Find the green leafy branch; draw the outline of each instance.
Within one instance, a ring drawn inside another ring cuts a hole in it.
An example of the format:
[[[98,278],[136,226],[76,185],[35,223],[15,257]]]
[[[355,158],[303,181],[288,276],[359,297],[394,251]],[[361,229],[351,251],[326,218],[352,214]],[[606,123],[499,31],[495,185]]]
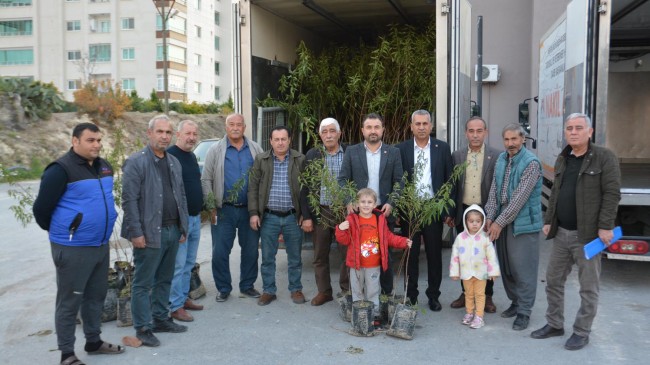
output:
[[[423,193],[423,191],[428,191],[432,186],[418,187],[417,183],[420,179],[423,173],[426,161],[421,154],[415,164],[412,178],[408,179],[406,171],[401,179],[403,186],[402,188],[398,182],[394,186],[393,191],[389,196],[393,203],[396,211],[401,220],[408,224],[408,236],[411,240],[415,234],[424,226],[431,224],[434,218],[439,218],[443,213],[448,212],[449,208],[455,206],[454,200],[451,196],[456,182],[464,172],[466,167],[466,162],[455,167],[450,177],[435,193],[433,197]]]

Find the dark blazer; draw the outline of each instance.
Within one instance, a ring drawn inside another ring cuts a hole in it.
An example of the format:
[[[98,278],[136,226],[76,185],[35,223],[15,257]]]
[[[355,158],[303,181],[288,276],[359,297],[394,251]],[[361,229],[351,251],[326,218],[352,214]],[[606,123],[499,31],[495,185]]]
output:
[[[392,146],[382,142],[381,151],[379,178],[379,199],[383,204],[387,203],[393,205],[388,196],[392,191],[394,183],[400,183],[403,172],[399,150]],[[339,185],[343,186],[348,180],[353,182],[355,186],[359,189],[368,187],[368,169],[366,155],[366,150],[363,142],[348,147],[345,152],[342,167],[338,179]]]
[[[494,174],[494,170],[496,162],[501,151],[485,145],[483,165],[482,167],[481,186],[481,206],[484,207],[487,202]],[[465,175],[463,172],[458,181],[456,187],[456,206],[455,225],[462,225],[463,214],[462,203],[464,191]],[[468,150],[468,146],[455,151],[452,155],[454,166],[460,165],[467,160]]]
[[[450,148],[446,142],[430,137],[430,149],[431,179],[430,184],[435,194],[439,189],[450,177],[453,170],[453,166]],[[407,174],[410,181],[415,164],[414,153],[414,139],[412,138],[402,142],[397,145],[401,155],[402,165]],[[450,213],[453,213],[452,207],[450,207]],[[443,213],[443,217],[449,215]]]
[[[308,197],[309,191],[308,187],[302,185],[300,196],[302,215],[304,220],[314,219],[316,218],[315,214],[314,209],[310,206]],[[322,146],[318,146],[310,149],[306,154],[305,163],[305,168],[312,161],[318,159],[322,157],[321,150],[322,152]],[[347,148],[347,144],[342,144],[340,145],[344,153]]]

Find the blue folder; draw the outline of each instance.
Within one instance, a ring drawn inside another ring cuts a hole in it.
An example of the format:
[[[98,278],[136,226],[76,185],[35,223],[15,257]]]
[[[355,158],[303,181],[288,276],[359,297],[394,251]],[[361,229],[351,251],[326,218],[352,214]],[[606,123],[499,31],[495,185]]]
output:
[[[607,248],[600,238],[597,238],[592,241],[584,246],[584,250],[585,256],[588,260],[592,258]],[[613,231],[613,238],[609,244],[612,244],[619,240],[623,236],[621,226],[616,226]]]

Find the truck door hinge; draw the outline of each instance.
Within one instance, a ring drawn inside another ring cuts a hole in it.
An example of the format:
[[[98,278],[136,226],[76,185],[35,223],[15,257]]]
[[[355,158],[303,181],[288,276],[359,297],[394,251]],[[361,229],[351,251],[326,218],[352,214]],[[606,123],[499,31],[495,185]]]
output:
[[[442,3],[441,6],[441,14],[445,15],[450,13],[450,7],[448,3]]]
[[[599,10],[597,10],[599,14],[603,14],[607,12],[607,2],[605,1],[601,1],[599,4],[598,9]]]

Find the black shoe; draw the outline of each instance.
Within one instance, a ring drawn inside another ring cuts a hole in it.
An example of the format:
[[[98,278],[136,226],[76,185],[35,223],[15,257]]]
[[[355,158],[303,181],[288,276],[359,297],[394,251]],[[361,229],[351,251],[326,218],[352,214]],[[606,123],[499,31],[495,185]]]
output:
[[[545,326],[537,330],[532,332],[530,336],[535,339],[544,339],[552,337],[561,336],[565,335],[564,334],[564,329],[562,328],[556,329],[558,328],[551,327],[550,325],[546,324]]]
[[[216,297],[216,301],[219,302],[225,302],[228,298],[230,294],[231,293],[225,293],[219,292]]]
[[[501,317],[505,318],[509,318],[513,317],[517,315],[517,310],[518,306],[514,304],[511,304],[510,307],[501,313]]]
[[[589,342],[589,337],[587,336],[580,336],[574,333],[573,333],[569,339],[566,342],[564,347],[568,350],[577,350],[581,349],[586,346]]]
[[[181,325],[174,322],[172,318],[168,318],[167,320],[162,321],[154,320],[154,327],[152,331],[157,333],[160,332],[181,333],[187,331],[187,326]]]
[[[521,314],[517,314],[517,316],[513,324],[513,330],[519,331],[523,330],[527,328],[529,323],[529,316],[527,315]]]
[[[157,337],[153,334],[151,330],[147,329],[146,330],[140,331],[141,330],[136,331],[136,336],[142,343],[142,345],[150,347],[156,347],[160,345],[160,342]]]
[[[429,299],[429,302],[428,302],[430,310],[437,312],[441,311],[442,307],[438,299]]]
[[[259,298],[261,295],[258,291],[253,288],[249,288],[249,289],[242,291],[241,292],[242,295],[249,298]],[[219,299],[219,296],[217,296],[217,301],[221,301]],[[228,297],[228,294],[226,294],[226,298]],[[225,299],[223,300],[224,302],[225,300]]]

